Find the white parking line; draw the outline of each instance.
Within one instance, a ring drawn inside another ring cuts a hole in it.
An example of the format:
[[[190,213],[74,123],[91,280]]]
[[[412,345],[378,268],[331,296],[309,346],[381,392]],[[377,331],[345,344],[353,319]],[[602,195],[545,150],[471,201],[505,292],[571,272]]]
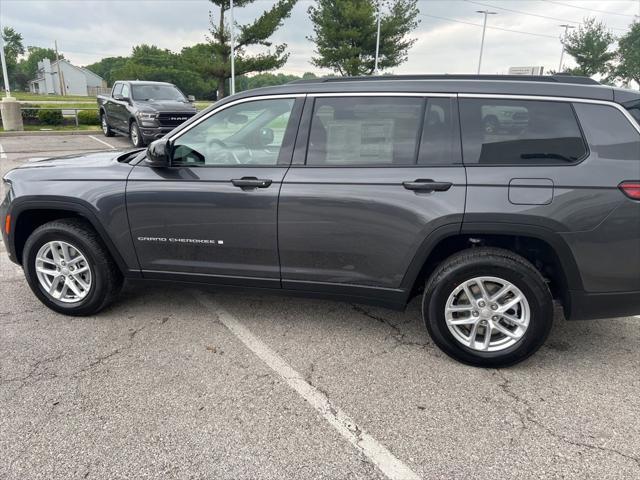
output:
[[[330,399],[322,392],[308,382],[282,358],[268,346],[252,334],[240,321],[200,292],[195,292],[195,298],[213,314],[248,348],[278,375],[295,391],[320,413],[325,420],[332,426],[359,451],[363,454],[391,480],[420,480],[419,476],[374,438],[361,429],[346,413],[331,403]]]
[[[112,149],[116,149],[117,148],[113,146],[105,141],[102,140],[93,136],[94,135],[89,135],[90,138],[98,142],[107,146]]]
[[[0,159],[7,159],[7,156],[2,145],[0,143]]]

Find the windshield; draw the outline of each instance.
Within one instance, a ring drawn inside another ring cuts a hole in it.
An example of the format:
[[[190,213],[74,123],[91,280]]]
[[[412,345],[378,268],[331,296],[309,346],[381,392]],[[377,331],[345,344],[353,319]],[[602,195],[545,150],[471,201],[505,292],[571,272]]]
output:
[[[160,100],[170,100],[183,102],[187,101],[183,94],[173,85],[157,85],[149,84],[147,85],[133,85],[132,90],[132,96],[133,100],[143,101]]]

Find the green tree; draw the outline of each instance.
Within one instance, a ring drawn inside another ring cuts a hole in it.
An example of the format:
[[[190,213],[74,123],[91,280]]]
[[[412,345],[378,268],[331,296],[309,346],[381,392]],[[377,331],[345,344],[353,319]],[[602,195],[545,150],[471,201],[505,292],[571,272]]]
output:
[[[8,76],[10,84],[16,84],[16,79],[15,77],[17,72],[18,58],[21,55],[25,53],[22,35],[11,27],[5,26],[2,31],[2,35],[4,42],[4,50]],[[4,81],[2,78],[2,82],[4,86]]]
[[[100,76],[106,80],[108,85],[111,86],[114,81],[114,71],[122,67],[127,61],[127,57],[117,56],[119,57],[106,57],[97,62],[84,67]]]
[[[313,24],[314,35],[307,38],[315,43],[317,56],[312,58],[311,63],[319,68],[328,68],[341,75],[352,76],[369,75],[374,73],[377,29],[377,9],[381,9],[379,57],[378,68],[382,70],[399,65],[407,60],[407,51],[417,40],[407,37],[419,24],[418,15],[417,0],[391,0],[378,2],[373,0],[317,0],[316,5],[309,7],[308,12]]]
[[[20,88],[26,88],[29,81],[35,79],[37,75],[38,68],[37,63],[46,58],[54,62],[56,58],[55,50],[49,48],[45,48],[34,46],[28,46],[26,49],[26,58],[22,58],[18,63],[14,78],[16,85]],[[60,54],[59,56],[62,60],[65,55]]]
[[[617,54],[609,49],[615,41],[615,37],[606,28],[603,22],[599,22],[594,18],[587,18],[577,30],[569,34],[564,41],[565,51],[573,57],[578,65],[577,68],[571,69],[574,74],[590,76],[597,74],[606,74],[610,69],[610,63]]]
[[[282,67],[287,62],[286,43],[273,46],[269,39],[290,15],[297,0],[278,0],[272,8],[264,12],[255,20],[251,23],[235,27],[236,36],[235,41],[235,74],[239,76],[250,73],[268,71]],[[231,75],[230,57],[231,53],[229,23],[225,18],[230,6],[229,0],[210,0],[217,8],[217,13],[211,12],[210,17],[211,24],[209,41],[212,48],[212,56],[210,60],[200,67],[203,73],[214,78],[217,82],[218,98],[225,97],[225,84]],[[273,47],[266,52],[252,55],[247,53],[247,47],[257,45]],[[234,0],[234,8],[241,8],[252,4],[256,0]]]
[[[627,82],[634,81],[640,85],[640,22],[635,21],[628,32],[618,40],[618,45],[617,58],[619,63],[613,70],[613,76]]]

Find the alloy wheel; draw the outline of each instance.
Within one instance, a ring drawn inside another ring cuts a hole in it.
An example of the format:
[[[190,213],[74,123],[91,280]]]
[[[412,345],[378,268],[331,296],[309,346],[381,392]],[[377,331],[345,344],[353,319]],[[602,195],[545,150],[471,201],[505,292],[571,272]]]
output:
[[[36,256],[35,263],[37,278],[44,291],[55,300],[66,303],[76,303],[82,301],[89,292],[92,284],[92,273],[87,259],[78,248],[64,241],[51,241],[44,244],[39,250]]]
[[[504,350],[512,346],[522,339],[529,326],[531,315],[530,306],[523,292],[510,282],[501,278],[484,276],[470,279],[457,286],[448,297],[445,308],[445,318],[448,329],[457,341],[467,347],[477,351],[492,352]]]

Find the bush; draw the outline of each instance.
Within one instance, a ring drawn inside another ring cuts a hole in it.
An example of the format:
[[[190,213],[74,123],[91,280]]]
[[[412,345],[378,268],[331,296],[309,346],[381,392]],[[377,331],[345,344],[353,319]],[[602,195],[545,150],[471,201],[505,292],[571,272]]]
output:
[[[39,110],[37,115],[38,121],[45,125],[61,125],[63,122],[63,116],[61,110]]]
[[[34,123],[38,116],[38,110],[35,109],[40,107],[36,104],[22,104],[21,108],[21,112],[23,120],[28,123]]]
[[[77,113],[78,123],[81,125],[100,125],[100,120],[99,115],[97,110],[79,110]]]

